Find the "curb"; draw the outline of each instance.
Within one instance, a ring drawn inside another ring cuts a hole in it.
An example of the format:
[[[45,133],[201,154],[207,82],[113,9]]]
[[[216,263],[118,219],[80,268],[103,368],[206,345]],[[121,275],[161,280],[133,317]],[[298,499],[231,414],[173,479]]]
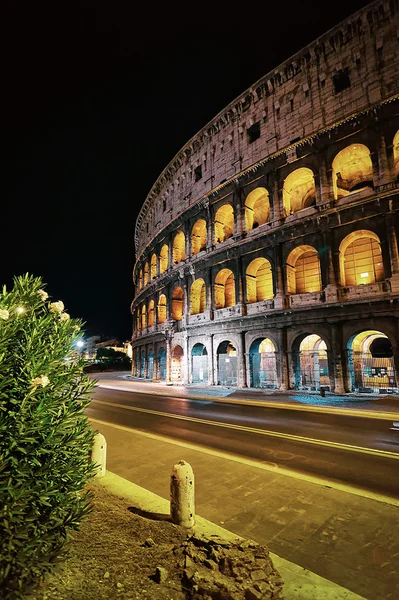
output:
[[[270,551],[270,555],[275,566],[280,573],[284,581],[284,600],[365,600],[364,598],[302,567],[284,559]],[[130,502],[136,507],[146,511],[166,514],[170,513],[170,501],[163,498],[111,472],[107,471],[104,477],[96,477],[96,481],[101,484],[110,492]],[[243,538],[197,515],[194,528],[195,534],[212,535],[231,541],[243,540]]]

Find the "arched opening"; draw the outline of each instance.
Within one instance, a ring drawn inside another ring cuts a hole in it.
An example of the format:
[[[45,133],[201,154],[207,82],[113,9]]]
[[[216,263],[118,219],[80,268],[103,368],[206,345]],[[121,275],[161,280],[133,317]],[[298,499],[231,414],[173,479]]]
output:
[[[144,329],[147,327],[147,318],[146,311],[146,307],[143,303],[141,311],[141,328]]]
[[[245,203],[245,214],[246,230],[249,231],[269,222],[270,218],[270,204],[268,191],[264,188],[260,187],[253,190],[247,197]]]
[[[191,286],[190,293],[190,314],[193,315],[203,313],[206,309],[206,287],[205,283],[203,279],[199,278],[194,281]]]
[[[295,213],[301,210],[315,205],[316,201],[316,191],[313,172],[308,168],[304,167],[297,169],[288,175],[284,182],[283,191],[283,203],[285,216]]]
[[[224,341],[219,344],[217,351],[218,385],[233,386],[237,386],[237,352],[233,343],[229,341]]]
[[[218,209],[215,215],[215,245],[223,242],[230,238],[234,235],[234,214],[233,207],[229,204],[225,204]]]
[[[145,287],[148,283],[149,273],[149,266],[147,261],[144,265],[144,285]]]
[[[246,293],[247,303],[254,303],[273,298],[274,297],[273,290],[273,284],[271,264],[266,258],[255,258],[248,266],[246,272]]]
[[[182,378],[182,364],[184,355],[182,347],[180,345],[176,345],[173,350],[172,354],[171,365],[171,381],[176,382],[180,382]]]
[[[145,377],[145,351],[143,348],[141,351],[140,370],[140,377],[143,378]]]
[[[164,273],[167,269],[169,265],[168,263],[169,251],[168,246],[169,245],[165,244],[161,247],[160,254],[160,274]]]
[[[163,293],[159,296],[158,307],[158,323],[163,324],[166,320],[166,297]]]
[[[192,231],[192,254],[195,255],[201,251],[206,249],[207,225],[205,219],[198,219],[193,226]]]
[[[154,376],[154,351],[152,350],[151,349],[148,353],[147,364],[148,362],[148,376],[147,374],[148,379],[152,380]]]
[[[353,144],[340,151],[335,157],[332,164],[334,197],[337,199],[347,196],[351,193],[367,187],[373,188],[373,168],[369,149],[362,144]]]
[[[393,145],[394,166],[394,170],[395,174],[397,180],[399,180],[399,129],[394,136]]]
[[[311,334],[304,337],[299,345],[299,352],[293,353],[294,362],[295,384],[296,389],[316,391],[321,388],[328,389],[330,384],[329,378],[327,348],[326,344],[322,338],[316,334]]]
[[[159,349],[158,354],[158,374],[159,380],[163,381],[166,380],[166,349],[162,347],[162,348]]]
[[[218,309],[227,307],[234,306],[236,302],[235,295],[235,283],[234,276],[233,272],[229,269],[221,269],[217,274],[215,280],[214,293],[215,291],[215,308]]]
[[[185,236],[183,232],[179,231],[174,237],[172,250],[173,264],[177,264],[184,260],[185,260]]]
[[[178,321],[182,320],[183,310],[184,297],[184,293],[181,287],[177,287],[173,290],[172,297],[172,319]]]
[[[154,324],[155,312],[155,305],[154,300],[151,299],[149,302],[148,307],[148,326],[150,327]]]
[[[318,254],[313,247],[304,245],[296,248],[289,254],[286,264],[287,274],[287,289],[289,294],[301,294],[305,293],[318,292],[322,290],[320,264]]]
[[[350,286],[373,283],[383,281],[385,277],[380,242],[378,236],[373,232],[365,230],[358,230],[346,236],[340,245],[340,266],[341,278],[343,285]]]
[[[156,255],[157,254],[153,253],[151,258],[150,271],[150,278],[153,279],[156,277],[156,264],[157,260]]]
[[[251,345],[249,352],[250,377],[251,387],[260,388],[273,389],[277,389],[277,375],[276,356],[274,343],[268,338],[258,338]]]
[[[390,393],[398,391],[398,384],[396,380],[394,360],[391,342],[385,334],[376,330],[366,330],[352,337],[348,343],[348,356],[349,370],[351,378],[351,390],[362,393]]]
[[[138,284],[139,290],[141,290],[143,286],[143,272],[141,268],[139,271],[138,280]]]
[[[192,383],[201,383],[208,382],[208,353],[206,348],[202,343],[198,343],[193,346],[191,354],[192,358]]]

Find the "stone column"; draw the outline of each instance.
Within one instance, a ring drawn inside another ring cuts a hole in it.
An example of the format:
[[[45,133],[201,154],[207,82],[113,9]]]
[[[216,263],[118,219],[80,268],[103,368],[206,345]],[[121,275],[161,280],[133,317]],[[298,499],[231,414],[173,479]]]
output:
[[[297,358],[292,351],[287,351],[287,357],[288,385],[288,389],[295,389],[295,370],[294,359],[298,359]]]
[[[145,362],[144,367],[144,378],[147,379],[148,377],[148,347],[146,344],[144,347]]]
[[[244,296],[243,283],[242,262],[242,258],[238,257],[236,261],[237,276],[237,280],[238,278],[236,289],[237,287],[238,296],[236,304],[239,304],[241,307],[241,314],[245,316],[246,314],[246,306]]]
[[[278,221],[282,219],[283,217],[283,212],[279,190],[277,178],[276,178],[273,183],[273,197],[272,201],[273,207],[273,216],[272,220],[274,221]]]
[[[246,369],[247,367],[246,354],[245,333],[243,330],[240,335],[240,348],[238,349],[239,353],[238,358],[238,372],[237,383],[240,388],[247,388],[247,373]]]
[[[338,324],[332,324],[331,329],[331,355],[328,361],[329,373],[332,391],[338,394],[342,394],[345,392],[343,376],[342,353],[342,336]],[[332,372],[330,374],[330,367],[332,368]]]
[[[278,365],[279,389],[282,391],[289,389],[289,373],[288,364],[287,341],[287,329],[282,329],[277,332],[278,334],[277,338],[278,344],[278,348],[276,354],[277,361]]]
[[[332,186],[329,181],[327,171],[325,160],[323,156],[320,156],[319,175],[319,200],[318,204],[327,204],[331,200],[333,196],[332,191]]]
[[[323,243],[325,250],[327,258],[324,262],[324,266],[327,267],[327,284],[325,288],[325,298],[326,302],[337,302],[337,287],[334,266],[333,262],[332,241],[332,235],[325,232],[323,234]]]
[[[185,358],[183,372],[182,383],[186,385],[190,383],[191,383],[191,362],[189,354],[189,342],[187,332],[184,332],[184,356]]]
[[[187,260],[192,256],[191,233],[190,223],[187,223],[187,224],[183,231],[184,231],[185,239],[185,260]]]
[[[210,343],[209,343],[208,366],[208,377],[209,385],[215,385],[215,367],[214,344],[214,337],[212,333],[209,338]]]
[[[166,383],[170,383],[171,381],[171,365],[172,351],[171,347],[172,343],[172,332],[168,331],[166,337]]]
[[[379,136],[378,145],[378,185],[383,185],[390,182],[394,177],[390,170],[387,151],[385,137],[383,133]]]
[[[387,242],[388,240],[390,262],[391,272],[390,282],[391,286],[391,292],[395,294],[399,294],[399,258],[398,243],[395,226],[393,213],[386,214]]]
[[[276,272],[275,276],[276,286],[276,294],[274,300],[274,307],[277,309],[282,309],[286,307],[286,299],[284,287],[283,271],[282,258],[282,249],[280,243],[274,247],[275,257],[275,268]]]
[[[170,269],[173,265],[173,239],[170,239],[168,242],[168,269]]]

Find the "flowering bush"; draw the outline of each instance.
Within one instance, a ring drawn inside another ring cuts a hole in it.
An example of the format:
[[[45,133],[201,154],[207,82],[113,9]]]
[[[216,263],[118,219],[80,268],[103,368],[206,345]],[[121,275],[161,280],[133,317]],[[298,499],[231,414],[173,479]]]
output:
[[[69,530],[77,528],[82,519],[90,510],[90,499],[84,488],[89,479],[95,474],[95,466],[89,461],[94,433],[83,411],[90,401],[89,394],[96,384],[83,373],[84,360],[74,350],[83,323],[68,316],[61,301],[49,303],[40,278],[26,275],[14,278],[14,286],[9,292],[4,286],[0,293],[0,587],[2,599],[23,598],[26,590],[42,576],[63,553]]]

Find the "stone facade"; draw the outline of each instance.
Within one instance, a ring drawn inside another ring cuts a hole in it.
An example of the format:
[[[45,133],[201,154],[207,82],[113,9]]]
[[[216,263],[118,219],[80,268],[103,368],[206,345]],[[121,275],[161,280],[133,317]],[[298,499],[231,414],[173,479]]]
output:
[[[397,394],[399,365],[399,57],[398,2],[373,1],[264,77],[228,106],[184,146],[155,182],[137,218],[135,236],[137,259],[133,274],[136,292],[133,302],[133,374],[141,377],[188,383],[286,389],[329,389],[333,391],[385,391]]]

